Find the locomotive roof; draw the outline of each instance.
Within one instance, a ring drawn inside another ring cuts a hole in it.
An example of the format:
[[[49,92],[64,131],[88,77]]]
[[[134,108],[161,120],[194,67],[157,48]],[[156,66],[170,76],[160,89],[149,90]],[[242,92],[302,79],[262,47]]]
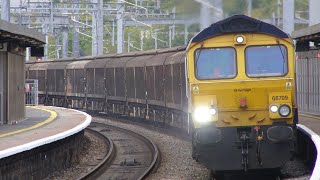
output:
[[[279,37],[280,38],[289,38],[288,34],[284,32],[275,26],[256,19],[243,15],[235,15],[233,16],[213,24],[209,27],[205,29],[195,36],[192,40],[192,42],[200,42],[212,37],[228,33],[252,33],[254,32],[259,33],[268,34]]]

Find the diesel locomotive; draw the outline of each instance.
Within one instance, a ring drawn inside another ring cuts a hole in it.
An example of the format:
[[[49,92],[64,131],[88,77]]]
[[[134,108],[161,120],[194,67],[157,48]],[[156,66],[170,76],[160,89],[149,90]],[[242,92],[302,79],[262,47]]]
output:
[[[204,164],[209,168],[217,171],[258,169],[265,168],[275,169],[284,165],[290,158],[295,149],[295,137],[297,118],[297,109],[295,97],[294,48],[293,40],[285,33],[273,25],[242,15],[236,15],[216,23],[203,30],[192,39],[187,48],[187,68],[189,111],[192,115],[193,121],[193,158]]]
[[[150,123],[181,129],[192,134],[192,157],[214,171],[243,170],[273,168],[278,168],[288,161],[295,149],[295,138],[297,118],[297,108],[295,98],[294,46],[290,37],[285,33],[274,26],[243,15],[237,15],[216,23],[201,32],[192,38],[188,46],[168,49],[89,57],[61,59],[41,62],[26,63],[26,78],[39,80],[39,99],[43,104],[83,109],[144,120]]]

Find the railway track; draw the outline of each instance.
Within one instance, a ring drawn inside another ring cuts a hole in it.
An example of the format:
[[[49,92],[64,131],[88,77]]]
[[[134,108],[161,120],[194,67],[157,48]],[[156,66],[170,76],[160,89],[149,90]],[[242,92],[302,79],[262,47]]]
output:
[[[289,173],[289,175],[287,174],[281,174],[284,172],[280,172],[269,170],[265,171],[261,170],[261,171],[242,174],[241,172],[228,173],[224,174],[219,174],[217,175],[213,173],[211,175],[211,179],[214,180],[220,180],[222,179],[227,180],[225,179],[232,180],[253,180],[257,179],[266,180],[278,180],[283,179],[287,180],[292,179],[302,180],[309,179],[311,175],[310,176],[309,171],[313,171],[310,169],[306,166],[306,167],[300,167],[302,164],[301,163],[302,160],[298,161],[298,159],[295,159],[289,166],[288,170],[284,170],[285,173]],[[299,175],[291,175],[291,171],[295,171],[294,170],[295,167],[296,168],[299,167],[301,168],[299,169],[295,169],[300,172]],[[95,127],[97,126],[93,123],[91,127]],[[99,117],[105,117],[103,116],[99,115],[98,116]],[[96,116],[98,115],[97,114],[93,114]],[[126,118],[126,122],[128,122]],[[293,169],[290,169],[290,168],[294,168]],[[117,120],[119,120],[118,117]],[[91,178],[94,179],[96,178]]]
[[[152,141],[145,137],[139,134],[129,130],[114,126],[98,123],[92,123],[88,128],[91,133],[94,133],[107,139],[109,146],[108,154],[94,169],[80,179],[144,179],[152,172],[159,162],[160,158],[160,154],[156,145]]]

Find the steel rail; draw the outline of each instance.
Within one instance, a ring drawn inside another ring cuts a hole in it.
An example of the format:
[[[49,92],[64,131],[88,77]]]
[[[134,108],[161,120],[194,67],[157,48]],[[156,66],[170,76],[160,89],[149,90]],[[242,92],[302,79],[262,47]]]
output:
[[[104,159],[94,168],[91,171],[80,178],[78,179],[96,179],[97,175],[98,177],[100,173],[100,171],[102,171],[104,166],[108,165],[108,162],[112,161],[114,157],[115,153],[115,150],[114,145],[112,140],[111,140],[107,137],[98,132],[93,130],[89,128],[87,128],[86,131],[99,137],[105,141],[107,142],[109,149],[108,147],[108,152]]]
[[[107,127],[111,129],[119,131],[122,133],[129,134],[138,139],[148,146],[151,151],[152,155],[152,160],[150,164],[146,170],[142,173],[140,174],[138,179],[144,179],[152,172],[159,162],[160,153],[159,152],[158,148],[155,143],[148,138],[144,136],[139,133],[123,128],[106,124],[100,123],[95,123],[97,122],[93,123],[98,126],[105,127]],[[112,149],[113,150],[109,150],[108,155],[104,158],[102,162],[98,164],[95,168],[86,175],[80,178],[81,179],[96,179],[101,176],[104,172],[108,170],[116,156],[116,149],[111,139],[108,138],[111,143]],[[96,132],[95,133],[105,137],[106,136],[90,128],[86,128],[91,130],[88,131]]]

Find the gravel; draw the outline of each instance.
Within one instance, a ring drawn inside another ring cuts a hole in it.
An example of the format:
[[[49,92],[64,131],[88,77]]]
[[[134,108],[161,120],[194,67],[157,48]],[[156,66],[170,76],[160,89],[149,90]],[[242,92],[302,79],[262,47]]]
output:
[[[281,173],[282,175],[284,180],[309,180],[311,176],[310,174],[311,174],[310,170],[306,167],[302,161],[303,160],[295,159],[294,161],[290,161],[282,168]]]
[[[161,163],[157,170],[147,178],[152,180],[175,179],[180,179],[189,180],[194,179],[205,180],[210,179],[210,171],[203,166],[192,159],[191,154],[191,142],[182,138],[178,138],[168,134],[160,132],[153,128],[149,127],[144,127],[131,124],[123,123],[118,121],[96,117],[94,117],[93,120],[95,122],[104,123],[128,129],[141,134],[147,137],[155,143],[158,147],[161,153]]]
[[[85,132],[85,137],[83,143],[84,150],[81,152],[80,156],[79,161],[74,164],[73,164],[68,168],[66,168],[60,171],[58,171],[50,175],[45,179],[47,180],[51,179],[49,180],[55,179],[53,180],[68,179],[78,179],[87,173],[96,166],[107,153],[107,149],[106,145],[103,140],[100,139],[89,133]]]

